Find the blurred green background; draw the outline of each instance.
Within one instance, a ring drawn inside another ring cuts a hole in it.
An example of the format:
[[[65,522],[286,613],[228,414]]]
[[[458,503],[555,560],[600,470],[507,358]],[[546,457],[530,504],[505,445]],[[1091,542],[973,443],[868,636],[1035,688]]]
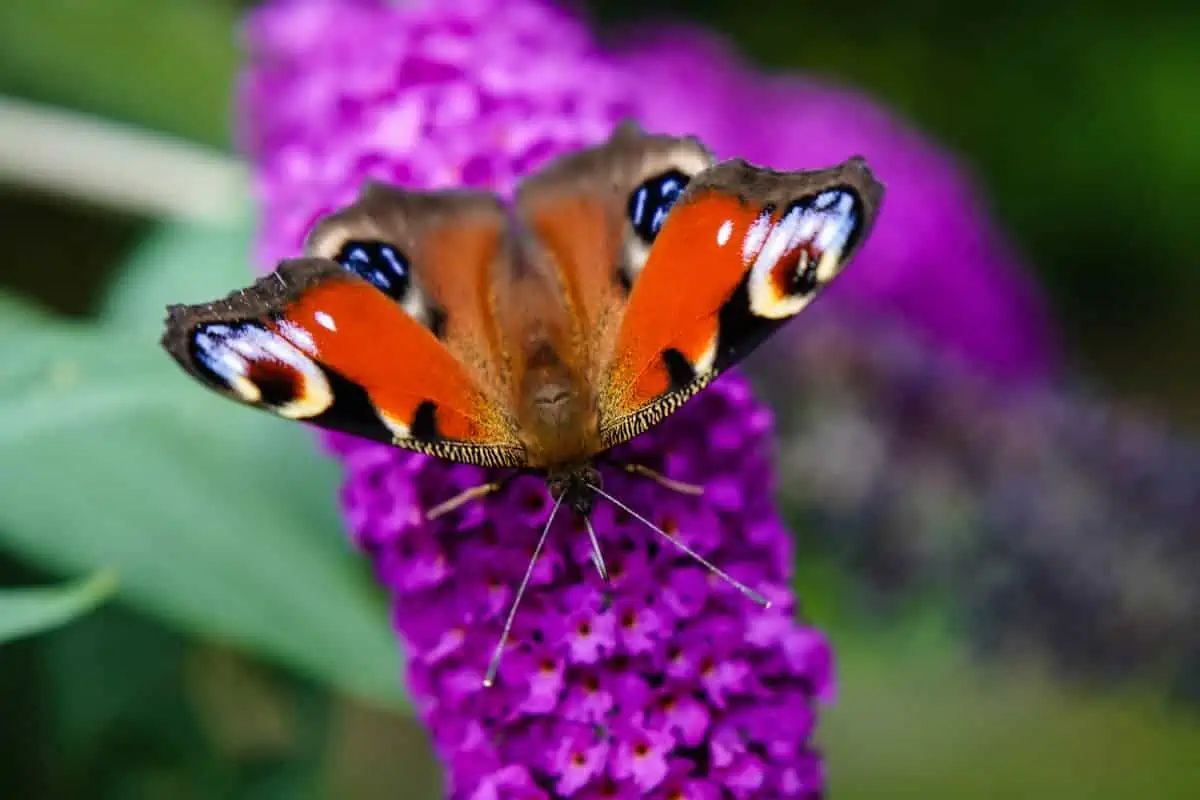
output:
[[[342,541],[336,509],[336,468],[314,453],[305,433],[262,415],[247,415],[191,390],[153,347],[163,302],[219,294],[246,279],[249,201],[230,147],[231,87],[239,62],[235,25],[247,3],[223,0],[7,0],[0,7],[0,225],[6,250],[0,285],[0,586],[0,605],[0,798],[176,798],[434,797],[437,778],[419,730],[408,720],[384,604],[363,563]],[[977,6],[933,2],[826,4],[765,0],[753,3],[621,1],[587,4],[600,25],[614,27],[680,13],[727,35],[759,64],[835,77],[864,88],[960,155],[1048,293],[1078,379],[1187,433],[1200,427],[1200,228],[1193,219],[1200,176],[1200,11],[1194,3],[1050,4],[1021,0]],[[836,797],[1200,798],[1200,712],[1174,704],[1153,681],[1111,684],[1066,679],[1035,658],[982,661],[969,656],[938,597],[881,620],[848,600],[847,576],[819,560],[803,567],[798,586],[815,621],[830,631],[841,657],[841,696],[821,726]],[[30,134],[58,113],[61,138]],[[53,167],[69,154],[92,166],[85,173]]]

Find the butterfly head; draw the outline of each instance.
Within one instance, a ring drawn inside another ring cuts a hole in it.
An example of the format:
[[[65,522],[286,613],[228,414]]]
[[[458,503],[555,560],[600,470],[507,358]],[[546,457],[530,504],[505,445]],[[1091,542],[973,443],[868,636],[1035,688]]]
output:
[[[596,496],[596,490],[602,486],[601,472],[590,463],[570,467],[552,470],[547,473],[547,484],[551,495],[556,501],[560,500],[578,514],[586,518],[590,515]]]

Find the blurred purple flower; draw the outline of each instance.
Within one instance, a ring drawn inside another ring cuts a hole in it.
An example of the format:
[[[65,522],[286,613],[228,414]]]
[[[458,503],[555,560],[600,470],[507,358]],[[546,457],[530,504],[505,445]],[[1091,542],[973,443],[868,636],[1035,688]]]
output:
[[[833,313],[813,314],[809,332],[795,352],[799,378],[765,384],[780,394],[778,466],[791,506],[804,514],[807,540],[833,554],[876,607],[904,610],[908,599],[941,590],[954,600],[973,642],[983,653],[1037,651],[1065,670],[1092,678],[1169,677],[1181,692],[1200,699],[1200,504],[1200,443],[1151,418],[1064,385],[998,393],[992,384],[935,354],[901,330]]]
[[[583,28],[548,5],[530,0],[464,0],[395,4],[373,0],[278,0],[259,9],[249,20],[246,37],[251,65],[242,82],[240,143],[253,159],[256,192],[264,207],[258,251],[264,265],[295,254],[314,219],[352,201],[366,178],[422,188],[480,186],[507,193],[518,178],[553,155],[607,138],[616,121],[636,113],[629,77],[598,52]]]

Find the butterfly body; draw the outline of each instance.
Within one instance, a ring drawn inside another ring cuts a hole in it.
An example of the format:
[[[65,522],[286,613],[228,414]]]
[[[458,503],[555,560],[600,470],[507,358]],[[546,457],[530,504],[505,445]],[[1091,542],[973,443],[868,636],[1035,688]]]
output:
[[[319,220],[308,237],[305,257],[283,261],[272,274],[213,303],[170,306],[162,344],[186,371],[220,394],[279,415],[459,462],[538,471],[556,499],[586,516],[599,484],[596,457],[665,418],[799,311],[840,272],[871,226],[883,191],[860,158],[827,170],[785,173],[759,168],[737,160],[717,163],[696,139],[651,135],[623,124],[606,143],[560,158],[519,184],[511,204],[476,191],[415,192],[369,183],[353,205]]]

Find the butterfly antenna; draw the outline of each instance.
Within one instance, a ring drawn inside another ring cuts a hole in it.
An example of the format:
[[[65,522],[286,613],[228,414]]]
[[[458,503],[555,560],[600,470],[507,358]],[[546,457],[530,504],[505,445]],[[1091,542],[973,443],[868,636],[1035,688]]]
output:
[[[673,537],[648,519],[596,485],[587,483],[592,490],[641,522],[699,563],[712,573],[728,583],[748,598],[765,609],[770,607],[771,603],[766,597],[742,583],[703,557],[677,538]]]
[[[593,562],[602,580],[608,582],[608,573],[598,539],[589,517],[584,515],[584,521],[589,538],[592,550],[591,555]]]
[[[507,643],[516,614],[546,540],[554,519],[562,503],[562,495],[555,502],[549,517],[539,538],[537,544],[515,596],[504,626],[500,639],[495,649],[482,682],[485,687],[490,687],[494,684],[504,649]]]

